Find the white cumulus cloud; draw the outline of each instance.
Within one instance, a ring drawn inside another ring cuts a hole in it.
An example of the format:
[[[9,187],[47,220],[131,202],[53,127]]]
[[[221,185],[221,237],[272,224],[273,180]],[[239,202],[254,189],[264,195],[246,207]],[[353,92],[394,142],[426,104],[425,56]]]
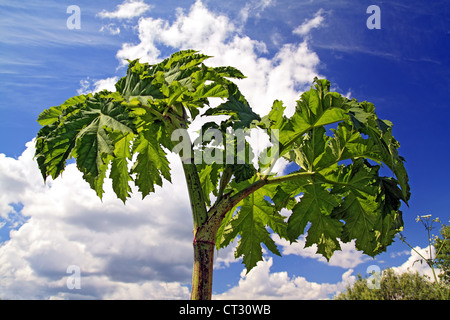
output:
[[[283,100],[287,107],[287,115],[292,114],[299,94],[310,86],[314,77],[319,75],[317,69],[320,62],[318,55],[308,47],[308,41],[282,45],[277,53],[271,58],[261,57],[267,51],[265,43],[253,39],[240,33],[239,28],[226,16],[211,12],[201,1],[197,1],[188,12],[178,9],[176,18],[172,23],[166,20],[149,17],[141,18],[138,23],[138,29],[139,43],[125,43],[117,53],[117,57],[124,65],[127,59],[139,59],[152,63],[159,61],[163,58],[159,47],[172,47],[174,52],[179,49],[194,49],[214,57],[206,62],[213,66],[231,65],[241,70],[247,78],[238,82],[239,87],[249,101],[253,109],[262,115],[268,114],[275,99]]]
[[[115,83],[120,79],[117,77],[111,77],[104,79],[95,80],[91,80],[89,76],[85,79],[80,81],[80,88],[76,90],[79,95],[83,94],[99,92],[99,91],[106,90],[113,92],[115,92],[116,91],[115,87]]]
[[[17,160],[0,154],[0,203],[5,204],[0,207],[2,217],[12,210],[11,203],[23,204],[20,214],[29,219],[17,230],[11,230],[10,239],[0,245],[0,273],[2,280],[1,298],[31,298],[35,299],[60,298],[126,298],[189,297],[186,285],[190,282],[192,259],[192,225],[188,197],[180,163],[172,160],[173,184],[168,183],[143,201],[136,189],[132,198],[124,205],[114,197],[110,183],[105,184],[105,197],[101,202],[80,175],[74,164],[69,164],[61,177],[44,183],[34,159],[34,142],[29,142],[23,154]],[[67,267],[72,265],[78,266],[81,271],[81,289],[69,289],[66,284],[68,276]]]
[[[333,255],[327,263],[326,258],[321,255],[316,253],[317,249],[317,244],[305,248],[306,239],[305,235],[300,236],[297,242],[290,244],[288,240],[282,239],[277,235],[273,235],[274,240],[282,249],[282,255],[295,255],[306,258],[316,259],[331,266],[335,266],[343,268],[354,268],[370,259],[369,257],[365,255],[360,251],[356,250],[354,241],[347,243],[343,243],[340,241],[341,250],[335,251]]]
[[[429,259],[430,257],[430,247],[421,248],[417,245],[415,248],[410,250],[410,254],[407,260],[401,265],[397,267],[391,268],[396,272],[400,274],[406,272],[418,272],[419,274],[427,276],[432,281],[434,281],[434,278],[432,270],[428,265],[423,259],[422,257]],[[431,246],[431,258],[435,257],[436,251],[434,247],[435,246]],[[437,276],[441,271],[437,268],[435,271]]]
[[[290,277],[287,272],[270,272],[273,263],[273,259],[269,258],[259,262],[257,265],[247,276],[244,269],[241,275],[238,285],[232,288],[223,294],[215,295],[213,299],[235,299],[239,300],[262,299],[268,300],[275,299],[308,300],[325,299],[329,299],[332,295],[345,289],[348,285],[353,283],[357,278],[352,275],[353,269],[348,270],[342,274],[341,281],[335,284],[310,282],[306,278],[299,276],[294,276]]]
[[[120,20],[125,19],[129,19],[141,16],[141,15],[150,10],[151,6],[147,4],[141,0],[125,0],[123,4],[118,5],[115,11],[111,12],[103,10],[97,15],[102,18],[116,19]]]
[[[299,35],[303,36],[307,36],[311,31],[313,29],[320,27],[324,21],[324,11],[325,10],[321,9],[314,14],[314,18],[305,20],[302,24],[295,29],[294,28],[293,33]]]

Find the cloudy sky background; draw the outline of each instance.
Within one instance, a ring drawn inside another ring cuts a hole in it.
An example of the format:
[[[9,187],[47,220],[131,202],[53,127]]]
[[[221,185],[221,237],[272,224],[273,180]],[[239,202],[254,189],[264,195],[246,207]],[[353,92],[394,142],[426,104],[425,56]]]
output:
[[[446,159],[450,156],[446,118],[450,113],[448,109],[450,13],[443,0],[424,5],[421,1],[359,1],[291,1],[275,0],[253,1],[152,1],[146,0],[102,1],[7,1],[1,3],[0,40],[2,47],[0,54],[1,99],[0,104],[0,298],[129,299],[165,299],[188,298],[192,266],[192,224],[186,188],[179,160],[171,155],[172,182],[143,200],[137,190],[125,206],[114,195],[108,182],[103,202],[98,199],[72,163],[68,165],[62,177],[44,184],[35,161],[32,139],[39,129],[36,118],[43,109],[60,104],[73,95],[114,87],[114,83],[126,73],[126,59],[140,59],[154,64],[179,49],[193,48],[213,56],[207,63],[212,66],[231,65],[241,70],[248,77],[237,83],[257,113],[266,115],[275,99],[283,99],[289,116],[300,93],[308,89],[314,76],[327,77],[334,89],[347,96],[374,102],[379,116],[394,121],[394,136],[402,143],[401,154],[406,157],[413,195],[409,208],[403,207],[406,239],[424,253],[427,245],[425,230],[414,221],[416,216],[430,213],[448,223],[449,190],[445,181],[450,179],[449,170],[439,170],[433,159]],[[315,248],[304,249],[304,238],[292,245],[274,236],[283,258],[266,253],[264,261],[247,275],[240,260],[235,260],[233,254],[235,244],[217,253],[214,278],[214,298],[249,299],[327,299],[343,289],[371,266],[394,267],[401,273],[409,269],[430,275],[426,265],[415,262],[419,257],[398,241],[374,260],[355,251],[353,243],[345,244],[329,262],[315,254]],[[381,30],[366,29],[367,7],[372,4],[381,6]],[[81,28],[72,30],[67,27],[67,6],[77,4],[81,11]],[[69,289],[67,267],[77,265],[81,272],[81,289]]]

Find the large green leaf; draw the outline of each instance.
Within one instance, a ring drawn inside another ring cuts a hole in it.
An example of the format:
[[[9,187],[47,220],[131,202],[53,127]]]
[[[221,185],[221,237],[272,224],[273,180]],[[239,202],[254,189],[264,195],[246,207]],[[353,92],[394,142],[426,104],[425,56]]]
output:
[[[311,172],[316,170],[316,160],[324,153],[325,147],[328,141],[328,138],[325,134],[325,130],[326,131],[324,127],[318,127],[312,129],[305,134],[299,144],[294,144],[292,149],[290,153],[291,160],[295,161],[300,167],[307,171]]]
[[[375,225],[380,215],[379,205],[376,200],[379,192],[376,182],[378,175],[379,166],[372,166],[360,159],[354,163],[345,167],[342,166],[337,170],[338,174],[334,177],[338,184],[335,188],[340,194],[345,195],[341,206],[334,211],[333,216],[346,222],[340,239],[345,242],[356,239],[356,248],[372,256],[377,248],[377,242],[375,234]],[[329,175],[330,180],[334,180]]]
[[[329,92],[330,83],[326,80],[315,79],[313,88],[301,95],[294,114],[289,118],[284,115],[285,108],[281,101],[275,101],[269,114],[261,119],[257,125],[269,131],[278,130],[280,156],[299,166],[299,171],[280,177],[271,177],[265,174],[272,168],[277,158],[270,159],[264,152],[260,157],[260,176],[264,179],[279,182],[273,194],[265,193],[273,200],[273,210],[278,213],[284,208],[293,211],[287,222],[287,235],[290,241],[294,241],[301,235],[307,232],[306,246],[317,245],[317,252],[329,259],[335,250],[340,250],[339,239],[345,242],[356,239],[356,248],[372,256],[386,249],[403,224],[400,209],[400,201],[407,203],[409,196],[408,178],[404,165],[404,159],[398,155],[399,144],[392,136],[392,124],[388,121],[379,119],[372,104],[348,99],[335,92]],[[391,169],[397,179],[379,176],[379,166],[372,165],[368,160],[374,161]],[[245,241],[251,245],[241,247],[239,253],[245,256],[245,248],[252,250],[252,257],[259,257],[255,242]],[[229,214],[224,221],[229,225],[222,230],[234,230],[233,224],[239,213],[232,219]],[[247,208],[244,212],[249,214],[255,211]]]
[[[76,157],[78,169],[82,172],[85,179],[97,193],[101,197],[103,193],[102,184],[109,160],[114,156],[115,142],[111,133],[118,132],[125,135],[134,132],[133,120],[120,101],[115,99],[114,95],[103,92],[81,100],[82,102],[62,109],[61,113],[57,120],[42,128],[36,141],[36,157],[44,178],[50,177],[55,178],[61,174],[65,167],[66,161],[72,157]]]
[[[267,128],[269,135],[272,130],[279,130],[283,128],[284,126],[288,121],[287,117],[285,115],[284,117],[285,106],[284,106],[282,101],[276,100],[275,100],[269,113],[269,114],[263,117],[260,122],[260,126],[264,128],[265,130]]]
[[[373,166],[365,160],[359,159],[354,161],[352,165],[341,166],[335,170],[329,171],[326,176],[327,182],[334,186],[333,191],[343,197],[342,204],[333,211],[332,216],[345,222],[341,238],[342,241],[347,242],[356,238],[356,248],[369,255],[373,256],[385,250],[387,246],[392,242],[395,234],[401,230],[403,224],[401,219],[400,204],[400,200],[404,198],[394,179],[390,178],[379,177],[379,166]]]
[[[137,59],[129,62],[127,73],[127,75],[119,80],[115,85],[117,92],[121,94],[126,99],[129,101],[137,99],[146,106],[148,104],[148,100],[152,101],[155,99],[159,99],[164,97],[161,91],[161,85],[155,80],[155,76],[151,70],[151,66],[145,63],[140,63]]]
[[[112,162],[110,176],[112,183],[113,189],[118,197],[125,203],[126,199],[130,196],[131,189],[128,182],[133,180],[132,179],[129,173],[128,164],[131,159],[130,145],[134,137],[133,133],[126,133],[114,132],[112,136],[113,136],[115,142],[114,153],[114,157],[112,158]]]
[[[299,235],[303,234],[306,227],[309,222],[311,224],[306,239],[306,247],[317,244],[318,248],[317,252],[320,253],[328,259],[332,256],[333,252],[340,249],[338,239],[341,235],[343,223],[331,216],[333,209],[339,205],[339,197],[330,193],[319,184],[314,183],[304,187],[304,194],[300,201],[296,204],[292,210],[292,215],[289,217],[287,230],[290,241],[295,241]]]
[[[267,229],[268,226],[277,233],[285,237],[286,233],[286,225],[282,216],[274,209],[274,205],[264,197],[273,195],[275,191],[275,186],[267,186],[258,190],[244,199],[238,205],[239,208],[235,216],[230,219],[228,226],[223,232],[222,238],[218,238],[220,242],[219,247],[227,245],[235,238],[239,235],[240,237],[239,243],[235,253],[236,257],[243,256],[243,262],[249,272],[255,266],[258,261],[262,260],[262,251],[261,244],[263,243],[269,250],[275,254],[280,255],[276,245]],[[249,185],[249,182],[242,182],[241,185]]]
[[[211,206],[211,202],[210,199],[211,193],[217,196],[218,190],[219,174],[219,170],[221,170],[221,165],[214,163],[208,165],[204,164],[200,166],[199,171],[199,176],[202,186],[205,201],[208,206]]]
[[[379,163],[383,161],[382,155],[378,146],[372,139],[364,139],[359,131],[355,130],[352,126],[343,122],[338,125],[337,129],[331,129],[334,135],[328,141],[325,147],[324,152],[315,159],[315,168],[317,169],[326,168],[343,161],[356,158],[364,158],[373,160]]]
[[[160,145],[161,137],[164,133],[159,126],[151,126],[151,128],[145,131],[143,131],[133,144],[133,153],[138,153],[136,161],[130,173],[136,173],[135,183],[138,187],[141,193],[143,198],[151,192],[155,192],[155,185],[162,186],[162,178],[164,178],[170,182],[171,180],[169,164],[165,152]]]
[[[227,82],[226,87],[227,85],[228,100],[217,107],[208,109],[205,113],[205,115],[228,115],[231,117],[223,123],[226,127],[230,126],[235,129],[249,128],[252,122],[261,120],[259,116],[254,112],[253,112],[244,96],[240,92],[237,86],[231,82]]]
[[[316,78],[314,82],[314,86],[308,91],[302,94],[297,103],[296,111],[291,118],[282,125],[276,125],[280,130],[280,151],[281,155],[289,151],[292,144],[299,143],[305,133],[314,128],[342,121],[348,119],[347,110],[346,99],[341,97],[333,92],[329,92],[330,83],[326,80],[320,80]]]
[[[65,101],[62,105],[58,106],[52,107],[43,111],[39,116],[37,121],[38,121],[40,125],[44,126],[49,125],[60,120],[60,116],[62,115],[63,111],[69,107],[79,104],[82,104],[87,98],[92,97],[92,93],[88,95],[81,95],[73,97]]]

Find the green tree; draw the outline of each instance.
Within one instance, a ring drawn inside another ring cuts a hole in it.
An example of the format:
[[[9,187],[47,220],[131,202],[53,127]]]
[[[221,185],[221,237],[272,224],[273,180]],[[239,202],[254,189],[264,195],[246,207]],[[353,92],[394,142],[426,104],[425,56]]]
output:
[[[353,285],[347,286],[346,290],[340,293],[333,298],[336,300],[438,300],[442,299],[441,294],[434,284],[426,276],[422,276],[416,272],[407,272],[399,275],[391,269],[386,269],[382,274],[378,288],[374,286],[368,286],[368,282],[373,281],[370,279],[364,278],[359,275],[357,280]],[[449,293],[447,288],[447,294]]]
[[[208,67],[203,62],[209,57],[192,50],[178,52],[161,62],[154,65],[130,60],[126,76],[116,83],[116,92],[105,91],[73,97],[62,104],[43,111],[37,120],[43,126],[36,137],[36,158],[44,179],[58,177],[64,169],[67,160],[73,157],[84,178],[100,198],[103,193],[103,184],[109,164],[113,190],[124,203],[130,195],[130,183],[134,182],[144,197],[155,190],[155,185],[162,186],[164,180],[170,181],[171,175],[166,154],[172,151],[180,156],[190,197],[194,237],[194,260],[191,299],[211,299],[214,248],[223,248],[239,237],[235,257],[241,256],[248,272],[262,259],[262,244],[273,253],[280,254],[269,230],[292,242],[307,231],[306,246],[317,244],[317,252],[329,259],[340,246],[338,239],[347,242],[356,239],[356,248],[371,256],[383,252],[403,225],[400,204],[409,200],[409,186],[403,158],[398,154],[399,144],[392,135],[392,123],[378,118],[373,104],[346,98],[330,90],[330,81],[315,79],[310,90],[302,94],[291,117],[284,116],[285,107],[281,101],[275,101],[269,114],[262,118],[254,112],[232,79],[243,79],[244,75],[233,67]],[[265,130],[271,138],[272,145],[259,155],[256,162],[251,161],[252,148],[242,135],[257,127]],[[210,121],[203,125],[200,139],[192,141],[186,130],[199,115],[214,118],[218,115],[226,115],[226,121]],[[298,166],[298,171],[277,177],[272,171],[276,161],[282,157]],[[200,114],[201,108],[208,106],[210,98],[221,98],[223,103]],[[385,165],[393,173],[392,177],[379,176],[380,165]],[[279,213],[285,207],[293,212],[288,219]],[[300,203],[295,197],[303,195]]]

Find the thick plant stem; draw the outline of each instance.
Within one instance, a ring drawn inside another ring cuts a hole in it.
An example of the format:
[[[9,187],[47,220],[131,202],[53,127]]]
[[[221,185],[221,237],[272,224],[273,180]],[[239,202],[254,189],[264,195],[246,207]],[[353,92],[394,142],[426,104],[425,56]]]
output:
[[[213,266],[214,256],[215,244],[211,242],[195,241],[195,239],[193,244],[194,250],[194,259],[191,296],[191,300],[210,300],[212,295]]]
[[[247,188],[231,196],[230,194],[222,194],[215,204],[207,212],[206,208],[202,188],[196,166],[188,161],[183,163],[183,167],[190,197],[194,228],[194,239],[193,243],[194,255],[191,296],[191,300],[207,300],[211,299],[212,290],[213,268],[213,264],[216,236],[219,228],[227,212],[230,210],[245,197],[267,184],[279,182],[290,179],[302,179],[311,177],[314,173],[298,173],[283,179],[277,178],[262,179],[257,181]]]
[[[221,211],[217,213],[215,209],[209,212],[212,216],[198,228],[194,229],[194,239],[193,243],[194,253],[194,259],[191,294],[191,300],[210,300],[212,295],[213,267],[215,244],[216,235],[224,215]]]
[[[290,179],[302,179],[311,177],[314,173],[298,173],[282,179],[278,178],[273,178],[257,181],[245,189],[232,196],[229,194],[224,194],[207,212],[204,203],[202,191],[197,171],[194,165],[183,164],[192,207],[194,224],[194,239],[193,243],[194,251],[194,260],[192,281],[191,300],[211,300],[213,273],[213,264],[216,236],[219,228],[227,212],[231,210],[234,206],[247,196],[267,184],[279,182]]]
[[[207,221],[207,212],[203,195],[203,191],[195,164],[191,163],[183,163],[183,167],[187,184],[190,200],[193,219],[193,227],[194,239],[193,243],[194,255],[191,296],[191,300],[210,300],[212,291],[213,262],[214,254],[214,246],[215,234],[204,231],[204,227]]]
[[[207,221],[207,212],[203,196],[203,192],[199,176],[195,164],[191,163],[183,163],[183,167],[186,181],[190,200],[194,226],[194,233],[197,228],[201,227],[203,223]]]

